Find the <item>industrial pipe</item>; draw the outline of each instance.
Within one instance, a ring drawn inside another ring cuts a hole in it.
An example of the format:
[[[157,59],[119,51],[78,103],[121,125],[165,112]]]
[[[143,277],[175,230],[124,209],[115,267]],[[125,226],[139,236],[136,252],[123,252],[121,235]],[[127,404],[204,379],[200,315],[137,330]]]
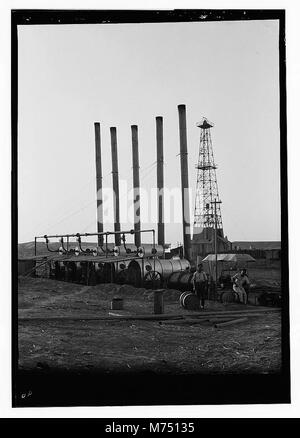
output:
[[[102,189],[102,174],[101,151],[101,144],[100,129],[100,125],[99,121],[94,123],[95,131],[95,146],[96,168],[96,187],[97,193],[96,191],[97,197],[97,228],[98,234],[103,232],[103,212]],[[103,245],[103,235],[99,234],[98,237],[98,244],[101,248]]]
[[[138,128],[135,124],[131,126],[132,140],[132,157],[133,175],[134,205],[134,219],[135,241],[135,245],[140,248],[141,243],[140,228],[141,230],[140,215],[140,188],[139,169],[139,165],[138,142]]]
[[[163,151],[163,117],[156,117],[156,132],[157,154],[157,196],[158,218],[158,223],[157,227],[158,231],[158,245],[162,245],[164,247],[165,243],[164,226],[164,192],[163,194],[164,186],[164,177],[163,166],[164,162]]]
[[[119,186],[118,165],[117,142],[117,135],[115,126],[110,128],[111,140],[111,144],[112,166],[112,180],[113,184],[114,202],[114,228],[115,232],[120,232],[120,218],[119,195]],[[120,247],[120,235],[115,233],[115,244]]]
[[[65,237],[92,236],[96,236],[100,233],[78,233],[74,234],[62,234],[50,235],[36,236],[35,239],[55,238]],[[125,233],[126,234],[135,234],[135,230],[128,230],[124,231],[110,232],[111,231],[101,233],[103,236],[108,235],[114,235],[118,234],[120,235]],[[153,229],[144,229],[139,231],[139,233],[151,232],[152,234],[156,231]]]
[[[191,237],[190,236],[190,222],[189,199],[189,183],[188,178],[187,141],[186,118],[186,109],[185,105],[178,105],[179,123],[180,149],[181,175],[182,206],[183,237],[184,257],[190,260]]]
[[[120,249],[120,253],[131,254],[135,254],[141,257],[145,257],[154,256],[156,257],[164,255],[164,248],[161,246],[157,246],[155,242],[155,229],[149,229],[139,230],[138,234],[152,232],[152,244],[143,244],[143,246],[138,247],[138,252],[135,244],[128,244],[124,245],[124,239],[126,234],[136,234],[137,232],[133,230],[120,231],[114,232],[104,232],[100,233],[103,240],[105,236],[105,245],[100,247],[103,253],[107,255],[114,252],[114,246],[108,243],[108,236],[111,235],[115,236],[115,241],[117,236],[119,237],[120,241],[123,240],[123,246],[125,251],[121,251],[121,245],[115,245]],[[61,242],[64,236],[68,238],[71,237],[76,237],[79,244],[79,248],[81,253],[87,253],[88,251],[82,248],[81,243],[81,236],[87,237],[94,236],[98,236],[99,238],[99,233],[76,233],[76,234],[40,236],[35,236],[35,243],[39,239],[45,239],[47,247],[50,252],[59,252],[59,249],[55,250],[51,250],[49,246],[49,238],[59,237]],[[64,248],[64,249],[68,254],[70,252]]]

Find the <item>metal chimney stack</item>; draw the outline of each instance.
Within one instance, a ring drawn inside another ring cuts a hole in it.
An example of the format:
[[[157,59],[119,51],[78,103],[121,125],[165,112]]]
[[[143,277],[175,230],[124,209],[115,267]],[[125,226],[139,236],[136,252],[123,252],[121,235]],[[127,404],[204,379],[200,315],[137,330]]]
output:
[[[134,230],[136,231],[135,236],[135,245],[140,248],[141,245],[141,235],[139,232],[141,228],[140,217],[140,189],[139,168],[139,164],[138,141],[138,128],[135,124],[131,126],[132,140],[132,152],[133,174],[133,179],[134,201]]]
[[[114,202],[114,231],[119,233],[120,229],[120,221],[119,186],[118,164],[117,143],[117,135],[115,126],[110,128],[111,140],[111,144],[112,166],[112,180],[113,184]],[[115,234],[115,245],[120,246],[120,234]]]
[[[163,117],[156,117],[156,133],[157,155],[157,196],[158,218],[158,222],[157,226],[158,234],[158,245],[162,245],[164,248],[165,242],[164,217],[164,192],[163,194],[164,186],[164,171],[163,166],[164,162],[163,151]]]
[[[95,133],[95,145],[96,167],[96,179],[97,201],[97,233],[103,233],[103,212],[102,189],[102,174],[101,151],[101,146],[100,125],[99,121],[94,123]],[[103,246],[103,236],[98,236],[98,246]]]
[[[185,105],[178,105],[179,123],[180,149],[181,175],[182,204],[182,212],[183,234],[183,241],[184,257],[189,260],[190,258],[191,239],[190,232],[190,222],[189,199],[189,183],[188,178],[187,141],[186,118],[186,109]]]

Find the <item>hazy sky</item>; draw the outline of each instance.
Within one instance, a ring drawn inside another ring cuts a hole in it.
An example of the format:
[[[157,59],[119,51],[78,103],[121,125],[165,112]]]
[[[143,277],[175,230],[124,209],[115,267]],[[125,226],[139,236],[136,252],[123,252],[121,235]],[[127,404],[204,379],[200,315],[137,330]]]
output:
[[[131,140],[130,124],[138,124],[139,132],[141,185],[148,190],[156,185],[156,170],[154,164],[156,157],[155,116],[164,116],[165,186],[170,189],[180,187],[179,139],[177,104],[186,104],[188,137],[189,180],[194,197],[200,132],[196,124],[204,116],[213,122],[212,136],[222,210],[224,232],[230,240],[280,240],[280,175],[278,23],[274,21],[246,21],[242,22],[220,22],[182,23],[19,26],[19,109],[18,155],[19,193],[19,242],[32,240],[35,235],[63,233],[92,232],[96,230],[96,210],[94,120],[101,123],[104,187],[111,187],[110,126],[117,126],[120,178],[126,181],[130,190],[132,183]],[[166,224],[166,242],[182,241],[182,225],[178,222]],[[175,203],[180,220],[181,204]],[[131,223],[125,223],[123,228],[132,228]],[[154,226],[143,222],[143,227]],[[114,228],[108,224],[105,229]]]

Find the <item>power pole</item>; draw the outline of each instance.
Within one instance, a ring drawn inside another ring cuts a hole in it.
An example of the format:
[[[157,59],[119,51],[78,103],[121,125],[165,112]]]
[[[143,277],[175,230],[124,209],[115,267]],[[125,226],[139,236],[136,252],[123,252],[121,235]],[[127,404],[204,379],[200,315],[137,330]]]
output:
[[[215,198],[211,203],[214,207],[214,235],[215,263],[215,293],[217,293],[217,284],[218,276],[217,261],[218,251],[217,240],[218,220],[217,204],[221,204],[223,202]]]

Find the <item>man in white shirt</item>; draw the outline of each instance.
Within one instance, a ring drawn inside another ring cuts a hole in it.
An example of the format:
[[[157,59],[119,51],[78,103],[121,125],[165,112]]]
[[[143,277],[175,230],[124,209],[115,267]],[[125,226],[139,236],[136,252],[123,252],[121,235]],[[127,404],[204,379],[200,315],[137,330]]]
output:
[[[208,279],[207,275],[203,270],[203,265],[199,264],[197,268],[197,270],[194,274],[192,278],[193,289],[195,294],[196,294],[200,301],[200,308],[204,309],[205,300],[205,296],[206,292]]]
[[[249,290],[250,282],[247,273],[246,269],[242,269],[239,273],[235,274],[232,278],[233,284],[233,290],[238,294],[240,302],[244,304],[247,304],[247,295],[246,290],[248,291]]]
[[[248,300],[248,296],[250,288],[250,282],[247,271],[244,267],[241,271],[241,284],[243,287],[247,295],[247,302]]]

